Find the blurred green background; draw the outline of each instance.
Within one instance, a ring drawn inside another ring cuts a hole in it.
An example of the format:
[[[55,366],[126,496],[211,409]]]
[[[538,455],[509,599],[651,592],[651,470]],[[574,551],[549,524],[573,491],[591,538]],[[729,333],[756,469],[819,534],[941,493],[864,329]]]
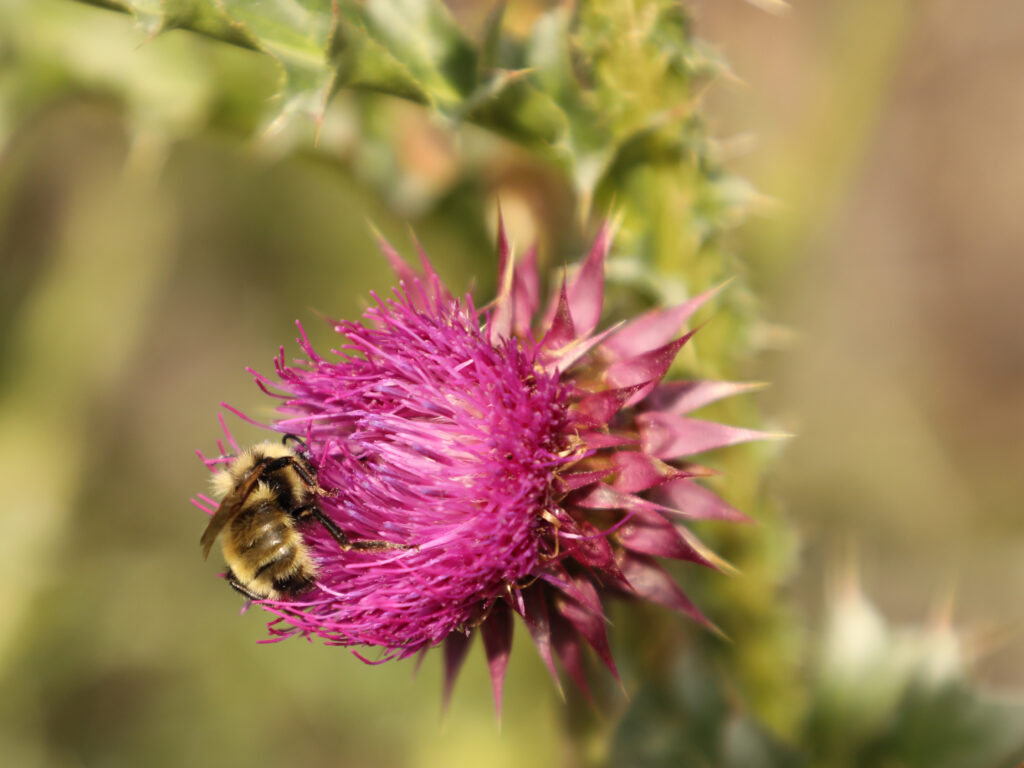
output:
[[[730,364],[706,360],[704,369],[774,384],[756,403],[771,424],[799,434],[776,458],[768,483],[772,514],[749,508],[758,480],[733,476],[731,498],[764,522],[742,534],[768,543],[768,556],[742,563],[739,576],[693,573],[712,618],[730,630],[729,591],[784,605],[783,658],[736,622],[734,647],[710,652],[719,664],[741,666],[746,688],[701,696],[702,674],[686,653],[722,642],[655,609],[613,605],[612,648],[622,648],[625,697],[599,682],[596,710],[574,697],[564,704],[520,630],[498,727],[480,647],[474,647],[446,717],[440,715],[440,657],[370,668],[342,650],[297,642],[263,646],[263,619],[214,578],[221,564],[199,557],[202,514],[187,502],[207,481],[194,449],[213,450],[221,400],[263,419],[272,413],[244,369],[268,371],[279,344],[291,347],[298,317],[321,348],[333,341],[317,314],[356,317],[371,290],[388,291],[392,278],[370,239],[370,220],[408,254],[410,224],[449,284],[487,299],[494,285],[493,226],[498,199],[518,245],[538,240],[547,266],[574,260],[587,242],[586,197],[551,156],[472,124],[457,129],[410,101],[363,98],[343,89],[331,99],[314,149],[312,119],[265,124],[282,75],[268,55],[180,29],[153,38],[125,13],[61,0],[0,0],[0,461],[6,481],[0,610],[0,761],[17,766],[254,765],[360,766],[785,765],[804,739],[834,745],[832,765],[1010,765],[1021,727],[986,735],[999,718],[970,711],[964,739],[989,743],[984,764],[942,746],[934,760],[914,745],[926,724],[902,721],[876,697],[829,706],[828,663],[851,653],[883,678],[912,657],[938,678],[965,665],[974,687],[1003,712],[1024,685],[1024,515],[1024,325],[1018,313],[1024,282],[1024,232],[1017,189],[1024,174],[1024,20],[1014,0],[918,3],[898,0],[797,2],[777,15],[739,0],[691,2],[696,33],[730,61],[732,74],[694,92],[721,161],[760,191],[746,200],[752,217],[722,242],[741,259],[687,262],[704,280],[739,271],[743,285],[728,312],[756,316]],[[687,761],[679,733],[718,733],[699,702],[745,713],[722,729],[722,742],[788,745]],[[662,701],[645,682],[659,652],[679,653],[680,700]],[[694,286],[670,264],[637,274],[626,258],[617,279],[650,299],[652,276]],[[511,3],[504,21],[511,34],[526,35],[550,4]],[[482,36],[491,2],[449,4],[468,36]],[[861,715],[891,720],[864,725],[868,747],[843,746]],[[947,709],[902,709],[943,728]],[[624,250],[643,251],[642,239],[627,221]],[[856,596],[852,562],[874,608]],[[230,421],[242,443],[257,431]],[[628,309],[637,296],[613,292]]]

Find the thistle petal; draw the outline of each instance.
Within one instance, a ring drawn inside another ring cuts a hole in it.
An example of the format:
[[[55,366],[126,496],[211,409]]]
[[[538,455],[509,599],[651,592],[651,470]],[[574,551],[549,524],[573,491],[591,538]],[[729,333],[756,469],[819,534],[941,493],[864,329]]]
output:
[[[611,486],[599,482],[593,487],[582,490],[572,495],[571,500],[574,505],[584,509],[623,510],[630,512],[641,509],[656,511],[661,507],[651,501],[631,493],[622,492]]]
[[[599,323],[603,302],[604,278],[604,264],[610,245],[610,231],[607,224],[602,224],[592,247],[578,273],[568,287],[568,301],[573,322],[580,337],[588,337]]]
[[[580,489],[598,482],[612,472],[609,468],[608,470],[597,470],[585,472],[566,473],[561,475],[560,479],[566,490],[570,491]]]
[[[639,355],[667,344],[680,330],[693,313],[721,290],[724,284],[704,292],[673,308],[653,310],[625,324],[622,329],[605,343],[604,348],[616,358]]]
[[[653,390],[644,403],[645,410],[660,411],[677,415],[683,415],[719,400],[759,389],[766,385],[762,383],[727,382],[707,380],[703,381],[679,381],[662,383]]]
[[[561,664],[569,677],[589,702],[593,700],[588,685],[584,668],[582,650],[580,645],[579,636],[571,623],[556,611],[550,614],[551,635],[554,648]]]
[[[666,373],[681,349],[689,340],[695,332],[691,332],[666,345],[611,364],[605,372],[604,379],[611,389],[638,385],[642,385],[636,394],[627,400],[626,405],[632,405],[642,400],[654,387]]]
[[[603,616],[603,608],[599,599],[594,599],[591,593],[582,590],[577,583],[561,565],[554,565],[541,574],[541,579],[555,587],[562,593],[576,602],[598,615]]]
[[[514,308],[513,330],[517,337],[526,338],[530,331],[531,321],[539,306],[539,276],[537,266],[537,247],[535,243],[526,252],[515,270],[512,301]]]
[[[717,570],[726,570],[727,568],[720,559],[711,555],[699,540],[683,528],[673,525],[655,510],[645,509],[637,509],[630,520],[615,532],[616,539],[625,547],[633,552],[689,562]]]
[[[614,552],[608,540],[606,533],[589,522],[585,522],[580,526],[582,535],[567,548],[577,562],[586,567],[601,571],[616,569]]]
[[[720,633],[714,625],[679,588],[670,575],[650,557],[623,552],[619,559],[620,567],[637,595],[647,600],[664,606],[688,616],[698,622]]]
[[[593,450],[597,450],[620,447],[638,444],[640,437],[633,435],[596,432],[587,432],[580,435],[581,440],[585,443],[588,449]]]
[[[558,612],[571,623],[576,630],[594,650],[615,678],[619,681],[619,676],[611,652],[606,631],[604,617],[596,615],[570,600],[562,599],[558,601]],[[594,589],[589,583],[585,586]]]
[[[679,509],[688,519],[711,519],[742,523],[752,522],[750,518],[721,499],[718,495],[690,479],[681,478],[667,482],[659,487],[656,492],[656,498],[667,506]]]
[[[749,441],[775,438],[779,435],[659,412],[640,413],[636,419],[642,448],[644,452],[661,459],[671,460]]]
[[[433,301],[434,311],[440,311],[442,302],[450,302],[452,298],[451,294],[443,284],[427,253],[414,233],[410,229],[410,235],[417,252],[423,274],[430,289],[430,297]]]
[[[486,620],[481,626],[481,630],[493,689],[496,710],[500,719],[502,705],[503,685],[511,648],[513,629],[509,606],[503,601],[499,600],[493,606]]]
[[[526,591],[525,598],[526,613],[524,618],[537,651],[553,679],[560,695],[564,700],[564,694],[555,664],[552,652],[552,637],[551,628],[548,616],[547,602],[543,591],[536,589]]]
[[[606,337],[615,331],[615,326],[596,336],[582,337],[556,351],[550,352],[543,357],[544,361],[550,363],[559,374],[564,373],[571,368],[593,349],[601,344]]]
[[[650,455],[639,451],[618,451],[612,455],[612,463],[617,473],[611,487],[618,491],[628,493],[635,493],[644,491],[678,477],[686,476],[686,473],[661,461]]]
[[[444,642],[444,679],[442,701],[442,709],[446,710],[449,704],[454,685],[468,652],[472,636],[458,632],[453,632],[447,636]]]
[[[576,340],[576,331],[574,326],[567,295],[567,288],[565,280],[563,279],[550,328],[541,343],[540,350],[549,352],[561,349]]]
[[[410,299],[418,309],[426,309],[428,305],[428,300],[424,291],[419,277],[377,229],[371,228],[379,249],[385,257],[399,280],[400,285],[404,285],[409,293]]]
[[[497,235],[498,275],[504,275],[508,269],[513,259],[508,242],[506,229],[504,223],[503,214],[499,203],[497,210]]]
[[[606,425],[618,411],[622,409],[630,398],[643,388],[644,384],[637,384],[629,386],[606,390],[588,395],[577,404],[575,410],[586,417],[586,423],[593,425]]]
[[[508,338],[511,334],[515,319],[516,309],[513,299],[513,287],[515,276],[514,259],[509,248],[501,212],[499,206],[498,219],[499,285],[499,291],[494,303],[494,310],[488,318],[488,337],[492,343],[497,343],[499,339]]]

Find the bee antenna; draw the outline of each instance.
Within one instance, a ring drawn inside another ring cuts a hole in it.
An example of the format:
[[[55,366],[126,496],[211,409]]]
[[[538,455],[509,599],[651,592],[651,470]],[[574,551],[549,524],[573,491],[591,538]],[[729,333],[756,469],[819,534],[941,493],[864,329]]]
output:
[[[297,435],[290,433],[288,433],[282,436],[282,444],[287,447],[290,441],[296,443],[301,449],[301,453],[308,453],[308,447],[305,441]]]

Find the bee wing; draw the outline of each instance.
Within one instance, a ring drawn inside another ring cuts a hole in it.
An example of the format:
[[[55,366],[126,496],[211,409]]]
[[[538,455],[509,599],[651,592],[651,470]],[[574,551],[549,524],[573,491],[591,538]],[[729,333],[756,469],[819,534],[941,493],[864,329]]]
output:
[[[252,472],[225,497],[210,520],[202,535],[200,542],[203,549],[203,557],[207,557],[212,546],[222,529],[239,511],[255,485],[259,480],[262,474],[261,472]]]

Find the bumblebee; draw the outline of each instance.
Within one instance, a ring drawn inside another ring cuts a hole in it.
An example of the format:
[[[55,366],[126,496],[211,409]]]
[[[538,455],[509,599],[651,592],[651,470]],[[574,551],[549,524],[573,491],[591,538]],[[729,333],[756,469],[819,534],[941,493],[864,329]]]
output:
[[[309,460],[303,442],[293,435],[286,435],[280,444],[262,442],[243,451],[212,478],[214,496],[221,501],[200,539],[205,559],[220,533],[223,555],[228,567],[226,577],[230,586],[251,600],[277,600],[294,597],[312,588],[318,576],[317,566],[303,539],[299,526],[314,521],[322,525],[343,550],[379,550],[404,547],[386,541],[368,540],[352,541],[319,506],[318,498],[330,494],[318,486],[316,470]]]

